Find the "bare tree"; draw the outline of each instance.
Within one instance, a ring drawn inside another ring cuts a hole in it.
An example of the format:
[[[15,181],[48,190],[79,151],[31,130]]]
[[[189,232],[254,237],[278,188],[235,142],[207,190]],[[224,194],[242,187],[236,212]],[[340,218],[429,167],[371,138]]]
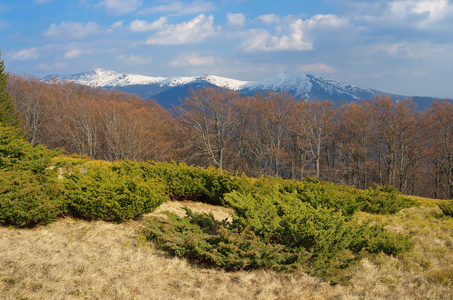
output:
[[[428,129],[430,138],[428,143],[430,160],[434,168],[433,172],[434,182],[434,192],[432,196],[436,198],[442,198],[453,199],[453,104],[448,101],[441,101],[437,100],[430,107],[426,114],[426,123],[431,125]]]
[[[63,83],[61,89],[62,96],[59,100],[57,107],[57,113],[54,120],[56,132],[68,152],[72,153],[76,153],[89,156],[93,158],[97,158],[100,151],[101,143],[101,125],[99,115],[104,106],[101,103],[96,97],[98,92],[91,88],[77,85]]]
[[[371,131],[371,126],[370,115],[365,102],[358,103],[352,102],[345,106],[339,115],[338,122],[339,123],[335,134],[341,144],[342,152],[342,163],[341,167],[342,171],[342,176],[347,184],[360,188],[367,188],[369,177],[368,173],[369,163],[369,146]]]
[[[295,126],[296,133],[298,133],[300,138],[305,139],[308,150],[313,159],[315,171],[314,175],[317,179],[320,177],[321,165],[321,152],[327,141],[331,136],[333,132],[336,115],[333,102],[329,101],[311,101],[307,102],[299,101],[294,109],[294,113],[296,114],[294,127]]]
[[[420,158],[420,151],[421,141],[419,135],[422,127],[419,121],[420,117],[412,101],[408,99],[401,101],[393,101],[388,95],[379,95],[369,102],[369,109],[372,117],[374,147],[378,162],[379,180],[379,184],[392,185],[405,193],[409,193],[414,186],[413,182]]]
[[[54,96],[52,92],[52,88],[43,82],[38,78],[31,75],[17,76],[19,75],[11,75],[9,78],[9,90],[16,104],[16,109],[19,110],[21,117],[21,126],[25,133],[29,142],[34,143],[45,143],[49,134],[48,125],[54,111],[55,105]]]
[[[196,148],[199,154],[207,156],[212,163],[221,170],[224,168],[224,163],[225,153],[232,141],[239,123],[237,108],[236,103],[240,97],[239,92],[234,91],[222,88],[216,88],[208,87],[196,91],[192,89],[190,92],[190,96],[181,101],[181,105],[175,108],[180,126],[181,131],[185,136]]]
[[[100,119],[102,123],[103,137],[103,155],[105,159],[112,160],[119,160],[126,159],[143,161],[149,159],[160,160],[165,153],[169,150],[165,143],[164,132],[169,124],[169,116],[167,112],[154,102],[150,101],[146,102],[133,95],[121,93],[110,93],[105,96],[103,109],[100,113]]]

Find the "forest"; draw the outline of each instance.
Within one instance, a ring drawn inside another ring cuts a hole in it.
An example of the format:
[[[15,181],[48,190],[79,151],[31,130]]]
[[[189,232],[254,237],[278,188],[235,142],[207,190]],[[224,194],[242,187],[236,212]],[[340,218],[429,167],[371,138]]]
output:
[[[62,148],[68,154],[77,153],[92,158],[112,161],[125,160],[163,162],[167,161],[184,162],[190,165],[203,166],[213,165],[218,169],[254,177],[266,176],[300,180],[307,176],[364,189],[377,185],[384,186],[391,185],[404,194],[443,199],[453,199],[453,104],[446,100],[437,100],[425,111],[418,111],[411,99],[395,100],[386,95],[378,95],[369,100],[340,104],[325,100],[294,99],[290,94],[271,92],[247,96],[231,90],[209,87],[191,91],[190,96],[180,100],[181,104],[168,111],[152,100],[145,100],[133,95],[111,90],[103,90],[66,82],[48,84],[31,75],[9,75],[8,90],[20,115],[22,129],[30,143],[44,145],[51,149]]]

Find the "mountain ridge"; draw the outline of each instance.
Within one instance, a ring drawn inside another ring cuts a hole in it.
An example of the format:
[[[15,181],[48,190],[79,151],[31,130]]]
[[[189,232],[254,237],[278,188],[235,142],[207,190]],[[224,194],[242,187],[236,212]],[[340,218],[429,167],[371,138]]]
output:
[[[336,102],[348,102],[371,98],[379,94],[389,95],[393,98],[413,98],[383,92],[369,88],[352,85],[328,78],[302,73],[293,74],[281,73],[260,81],[245,81],[208,74],[199,76],[179,77],[175,76],[167,77],[156,77],[134,74],[119,73],[115,71],[95,68],[85,72],[69,75],[50,75],[43,78],[46,82],[59,81],[70,81],[80,84],[99,88],[114,89],[134,94],[146,99],[154,99],[165,108],[169,108],[173,105],[178,105],[180,100],[189,94],[190,88],[200,88],[204,86],[210,86],[226,88],[239,91],[243,94],[250,95],[268,90],[287,93],[292,95],[297,99],[311,99],[330,100]],[[414,97],[419,107],[424,109],[435,99],[430,97]]]

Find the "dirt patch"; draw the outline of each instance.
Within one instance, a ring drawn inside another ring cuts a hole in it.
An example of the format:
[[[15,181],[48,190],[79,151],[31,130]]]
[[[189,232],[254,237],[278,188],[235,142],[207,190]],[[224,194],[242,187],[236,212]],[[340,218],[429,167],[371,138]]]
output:
[[[231,214],[233,211],[232,209],[219,206],[212,205],[199,202],[185,201],[167,201],[159,207],[152,213],[145,215],[144,218],[157,217],[166,217],[165,212],[170,212],[182,217],[186,216],[186,212],[183,207],[186,207],[196,213],[212,213],[215,219],[219,221],[226,219],[230,222],[232,222]]]

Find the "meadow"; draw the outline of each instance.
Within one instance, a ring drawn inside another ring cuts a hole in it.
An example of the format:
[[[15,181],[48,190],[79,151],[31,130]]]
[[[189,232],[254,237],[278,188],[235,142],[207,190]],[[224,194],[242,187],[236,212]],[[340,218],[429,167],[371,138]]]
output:
[[[421,206],[409,208],[391,216],[378,216],[362,213],[356,217],[385,223],[388,230],[409,234],[415,244],[412,250],[400,256],[390,256],[383,254],[363,259],[349,271],[350,279],[346,285],[331,285],[328,281],[302,273],[286,273],[264,270],[258,270],[227,272],[221,269],[199,267],[182,258],[175,257],[157,248],[153,243],[149,243],[140,233],[143,228],[145,219],[160,215],[166,210],[183,214],[182,206],[188,206],[195,211],[206,212],[211,211],[222,220],[229,211],[208,204],[183,202],[167,202],[152,214],[144,216],[142,220],[132,220],[125,223],[115,224],[102,221],[88,221],[64,218],[45,226],[41,226],[31,229],[20,229],[0,226],[0,298],[5,299],[223,299],[231,297],[237,299],[453,299],[453,219],[443,216],[435,200],[421,199]]]
[[[403,196],[390,186],[361,190],[308,177],[301,181],[271,177],[253,178],[231,174],[213,167],[203,168],[184,164],[126,161],[108,162],[77,155],[67,156],[41,146],[34,147],[22,138],[19,131],[10,127],[0,126],[0,298],[11,299],[221,299],[228,297],[240,299],[453,299],[453,219],[451,215],[451,200],[437,200]]]

